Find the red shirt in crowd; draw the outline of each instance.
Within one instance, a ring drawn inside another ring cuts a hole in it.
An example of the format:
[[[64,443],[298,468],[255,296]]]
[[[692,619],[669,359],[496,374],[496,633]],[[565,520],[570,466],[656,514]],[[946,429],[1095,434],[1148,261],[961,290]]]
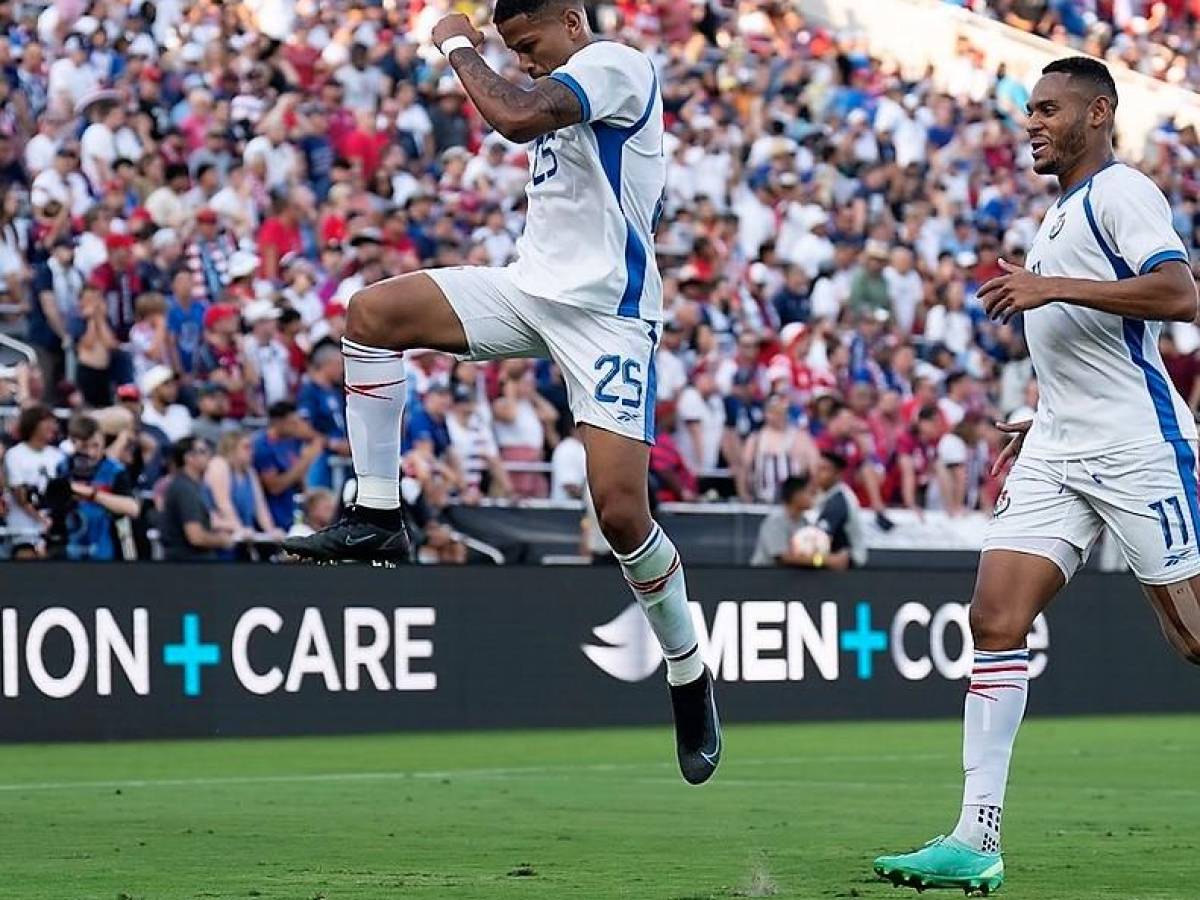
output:
[[[278,261],[286,254],[292,252],[299,253],[303,251],[303,242],[300,228],[296,225],[288,225],[278,217],[270,217],[261,226],[258,236],[258,250],[262,265],[262,275],[267,278],[276,278]]]

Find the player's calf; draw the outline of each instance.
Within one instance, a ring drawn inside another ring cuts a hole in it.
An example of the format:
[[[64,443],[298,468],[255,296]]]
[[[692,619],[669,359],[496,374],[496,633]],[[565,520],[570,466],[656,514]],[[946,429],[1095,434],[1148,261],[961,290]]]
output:
[[[1144,585],[1145,592],[1158,617],[1162,631],[1170,644],[1186,661],[1200,666],[1200,575],[1193,578],[1167,585]]]

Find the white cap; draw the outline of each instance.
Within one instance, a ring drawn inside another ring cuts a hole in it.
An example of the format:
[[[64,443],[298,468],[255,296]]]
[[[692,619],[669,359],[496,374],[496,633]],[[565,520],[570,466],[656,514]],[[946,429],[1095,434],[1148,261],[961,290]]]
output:
[[[203,48],[198,44],[190,42],[184,45],[181,50],[181,56],[183,61],[190,64],[200,62],[203,57]]]
[[[90,15],[86,15],[79,18],[75,23],[72,30],[77,33],[89,37],[97,31],[100,26],[97,19]]]
[[[178,236],[175,230],[171,228],[165,228],[157,231],[153,236],[151,240],[151,247],[156,250],[160,250],[178,242]]]
[[[969,267],[975,265],[978,260],[977,255],[973,252],[969,250],[964,250],[955,255],[955,263],[961,267]]]
[[[148,34],[144,33],[140,33],[132,41],[129,48],[129,56],[140,56],[152,59],[157,58],[157,47],[153,38]]]
[[[159,387],[175,379],[176,375],[170,367],[160,364],[154,366],[142,375],[140,380],[139,388],[143,397],[148,397]]]
[[[278,319],[282,313],[270,299],[257,299],[245,305],[242,312],[242,316],[245,322],[250,325],[263,321]]]
[[[228,279],[232,280],[250,275],[257,271],[260,261],[257,256],[246,251],[236,251],[231,256],[227,265],[226,274]]]

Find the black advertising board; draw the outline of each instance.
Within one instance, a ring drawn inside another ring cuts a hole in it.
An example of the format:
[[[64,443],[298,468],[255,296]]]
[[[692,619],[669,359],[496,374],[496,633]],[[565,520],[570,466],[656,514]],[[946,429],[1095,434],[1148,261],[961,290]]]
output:
[[[290,566],[11,564],[0,567],[0,740],[15,741],[334,733],[407,730],[661,723],[669,716],[658,649],[616,568],[314,568]],[[692,567],[687,575],[703,653],[716,674],[726,722],[958,716],[970,660],[964,641],[970,574],[872,570],[855,574]],[[1084,573],[1077,577],[1031,634],[1031,713],[1051,714],[1200,710],[1200,671],[1174,658],[1132,578]]]

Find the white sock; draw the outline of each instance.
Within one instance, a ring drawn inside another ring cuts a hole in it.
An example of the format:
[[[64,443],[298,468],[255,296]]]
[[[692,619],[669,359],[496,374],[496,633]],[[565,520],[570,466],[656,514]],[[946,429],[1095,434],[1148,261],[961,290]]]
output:
[[[696,680],[703,672],[703,662],[700,656],[688,602],[684,574],[677,550],[658,524],[654,523],[650,534],[640,547],[628,554],[616,554],[628,583],[642,608],[662,648],[667,667],[667,680],[672,685],[682,685]]]
[[[343,337],[342,350],[345,363],[346,419],[357,482],[357,505],[375,509],[397,509],[400,505],[399,482],[401,422],[407,393],[403,353],[365,346]]]
[[[1022,648],[1003,652],[975,651],[973,668],[964,706],[963,762],[965,777],[962,811],[953,836],[979,851],[991,853],[999,852],[1001,817],[1013,744],[1025,710],[1028,690],[1028,649]]]

